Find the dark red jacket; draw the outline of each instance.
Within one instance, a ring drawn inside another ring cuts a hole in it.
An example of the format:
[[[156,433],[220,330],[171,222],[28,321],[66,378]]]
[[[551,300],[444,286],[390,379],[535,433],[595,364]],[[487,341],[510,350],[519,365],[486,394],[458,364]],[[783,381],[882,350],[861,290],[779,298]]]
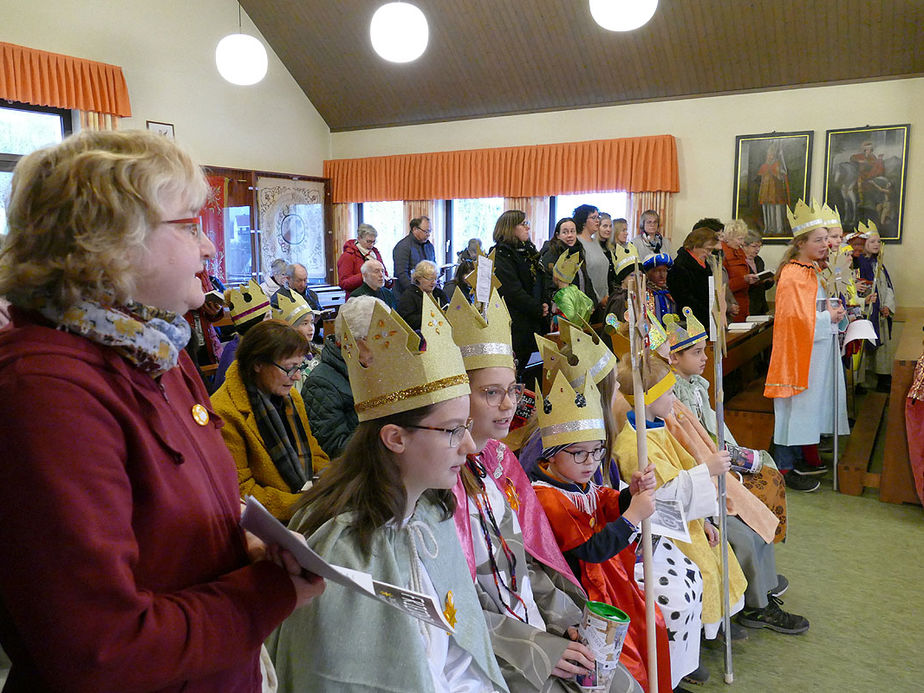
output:
[[[724,265],[728,275],[728,287],[731,291],[739,307],[739,311],[734,317],[735,321],[742,322],[749,314],[749,290],[750,286],[745,278],[751,271],[747,263],[747,257],[743,249],[732,247],[723,242],[722,247],[724,255]]]
[[[14,309],[14,328],[0,335],[0,575],[0,641],[13,664],[4,692],[117,691],[259,692],[259,646],[295,605],[295,593],[285,572],[269,562],[249,563],[239,522],[240,502],[234,464],[221,438],[217,416],[201,427],[190,414],[194,403],[210,408],[208,396],[185,351],[180,353],[180,364],[156,381],[107,348],[81,337],[36,323]]]
[[[337,260],[338,280],[339,286],[347,292],[347,298],[349,298],[349,293],[359,287],[363,282],[360,270],[363,263],[370,258],[364,255],[357,246],[355,239],[349,239],[344,244],[342,254]],[[371,252],[375,259],[385,267],[378,249],[373,247]],[[388,276],[387,269],[385,269],[385,276]]]

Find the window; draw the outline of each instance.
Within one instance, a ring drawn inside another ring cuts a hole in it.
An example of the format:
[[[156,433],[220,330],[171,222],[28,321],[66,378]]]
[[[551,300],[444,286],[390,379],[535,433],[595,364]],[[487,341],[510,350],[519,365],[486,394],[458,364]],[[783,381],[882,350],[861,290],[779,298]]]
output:
[[[452,200],[452,210],[451,215],[452,223],[451,236],[454,255],[450,261],[455,261],[458,253],[466,249],[470,239],[477,238],[481,240],[483,250],[486,254],[493,245],[493,231],[498,218],[504,212],[504,198],[491,198],[463,199]]]
[[[575,208],[582,204],[589,204],[598,208],[600,212],[609,213],[613,219],[626,217],[628,201],[628,194],[624,192],[594,192],[596,193],[559,195],[555,197],[555,218],[551,225],[553,229],[559,219],[570,216]]]
[[[361,216],[362,222],[373,226],[378,232],[376,246],[390,275],[393,271],[392,249],[409,231],[408,222],[404,213],[404,203],[400,201],[385,201],[383,202],[367,202],[361,204]]]
[[[0,235],[6,235],[6,208],[8,204],[13,170],[16,164],[23,156],[44,146],[61,142],[63,138],[71,132],[71,114],[69,110],[26,105],[14,102],[0,101]]]

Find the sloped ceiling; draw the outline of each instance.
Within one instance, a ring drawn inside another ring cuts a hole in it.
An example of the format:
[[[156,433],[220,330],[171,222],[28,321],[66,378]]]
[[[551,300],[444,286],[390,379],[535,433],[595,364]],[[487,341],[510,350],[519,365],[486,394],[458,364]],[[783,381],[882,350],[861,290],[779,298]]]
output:
[[[369,33],[370,18],[384,0],[242,0],[243,7],[333,131],[338,131],[547,110],[555,110],[690,96],[924,75],[921,26],[924,21],[924,0],[661,0],[656,14],[645,27],[630,33],[613,33],[598,27],[590,15],[587,0],[412,0],[428,16],[430,43],[423,56],[411,64],[389,64],[372,51]]]

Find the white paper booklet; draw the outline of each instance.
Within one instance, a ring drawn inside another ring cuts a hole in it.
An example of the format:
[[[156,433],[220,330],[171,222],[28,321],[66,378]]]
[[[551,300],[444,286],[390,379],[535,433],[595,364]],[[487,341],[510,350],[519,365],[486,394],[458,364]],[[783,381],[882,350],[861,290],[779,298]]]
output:
[[[292,553],[299,564],[307,571],[387,604],[425,622],[452,633],[453,629],[445,618],[435,599],[431,596],[377,580],[367,573],[330,564],[308,546],[306,539],[301,535],[292,533],[265,509],[263,505],[253,497],[248,496],[240,525],[268,544],[276,544]]]
[[[682,504],[679,500],[664,500],[655,498],[655,511],[650,517],[652,534],[668,537],[687,543],[691,542],[688,526]]]

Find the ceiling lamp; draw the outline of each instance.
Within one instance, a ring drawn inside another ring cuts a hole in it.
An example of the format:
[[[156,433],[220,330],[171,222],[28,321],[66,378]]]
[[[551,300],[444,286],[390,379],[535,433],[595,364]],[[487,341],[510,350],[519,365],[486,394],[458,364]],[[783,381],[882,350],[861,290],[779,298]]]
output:
[[[589,0],[590,10],[595,21],[603,28],[612,31],[632,31],[646,24],[654,14],[658,5],[658,0]]]
[[[428,46],[428,24],[425,16],[419,8],[407,2],[390,2],[381,6],[373,15],[370,26],[370,35],[373,48],[382,58],[391,62],[402,63],[410,62],[420,57]]]
[[[217,68],[221,76],[230,83],[243,86],[253,85],[261,81],[267,73],[268,61],[266,49],[260,40],[253,36],[242,33],[234,33],[226,36],[219,41],[215,51],[215,59]],[[239,3],[239,30],[241,26],[241,8]]]

